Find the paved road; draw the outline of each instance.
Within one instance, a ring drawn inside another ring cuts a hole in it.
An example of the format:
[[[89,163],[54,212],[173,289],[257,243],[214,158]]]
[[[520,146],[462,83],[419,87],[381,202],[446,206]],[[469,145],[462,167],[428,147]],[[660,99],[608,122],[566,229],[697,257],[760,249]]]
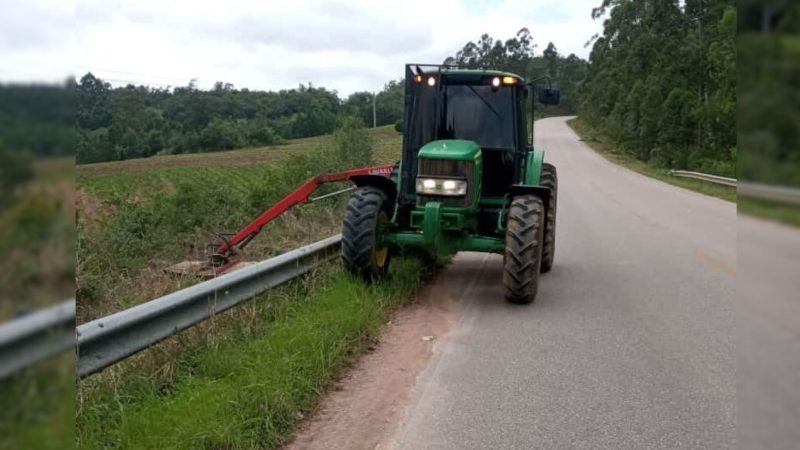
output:
[[[437,353],[415,388],[415,396],[395,445],[404,449],[562,449],[727,448],[735,446],[735,381],[734,300],[736,289],[736,205],[657,182],[609,163],[582,143],[560,117],[537,122],[537,142],[548,150],[546,159],[558,165],[560,181],[556,264],[552,272],[543,277],[535,305],[519,306],[504,303],[500,286],[501,257],[470,253],[459,254],[441,281],[459,304],[459,323],[449,337],[441,341]],[[469,286],[461,282],[466,274],[473,279]]]
[[[738,233],[739,270],[737,282],[737,378],[738,384],[737,421],[738,441],[740,448],[755,449],[797,449],[800,444],[800,351],[800,248],[800,230],[740,216]]]

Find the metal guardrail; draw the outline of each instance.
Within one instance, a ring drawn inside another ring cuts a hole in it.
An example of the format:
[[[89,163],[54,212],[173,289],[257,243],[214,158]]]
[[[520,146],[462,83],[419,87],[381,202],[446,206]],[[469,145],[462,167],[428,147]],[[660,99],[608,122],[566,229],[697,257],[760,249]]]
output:
[[[670,170],[670,175],[687,178],[695,179],[713,183],[727,186],[736,187],[737,185],[737,179],[720,176],[689,171],[675,170]]]
[[[773,185],[761,183],[749,182],[743,182],[736,179],[695,172],[675,170],[671,170],[670,175],[696,179],[729,186],[736,187],[738,196],[755,199],[765,200],[792,205],[800,205],[800,188]]]
[[[0,379],[3,379],[28,367],[41,360],[74,346],[75,342],[75,302],[73,298],[53,306],[39,310],[0,325]]]
[[[800,188],[787,187],[748,182],[739,182],[737,189],[737,195],[744,197],[772,201],[780,203],[795,205],[800,205]]]
[[[99,319],[77,326],[77,373],[79,377],[86,377],[120,361],[162,340],[274,287],[308,272],[320,262],[339,255],[342,235],[337,235],[235,271]]]

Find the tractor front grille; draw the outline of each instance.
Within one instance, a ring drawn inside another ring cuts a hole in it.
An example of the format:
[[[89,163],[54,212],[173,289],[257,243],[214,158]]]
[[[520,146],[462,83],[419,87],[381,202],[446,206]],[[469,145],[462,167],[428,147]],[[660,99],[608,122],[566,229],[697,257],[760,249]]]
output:
[[[470,206],[474,203],[475,195],[475,166],[473,161],[432,159],[420,158],[418,164],[418,177],[437,177],[439,178],[450,177],[458,179],[466,179],[468,184],[467,194],[462,197],[417,194],[417,205],[423,206],[428,202],[435,201],[440,202],[443,206],[458,207],[466,207]]]

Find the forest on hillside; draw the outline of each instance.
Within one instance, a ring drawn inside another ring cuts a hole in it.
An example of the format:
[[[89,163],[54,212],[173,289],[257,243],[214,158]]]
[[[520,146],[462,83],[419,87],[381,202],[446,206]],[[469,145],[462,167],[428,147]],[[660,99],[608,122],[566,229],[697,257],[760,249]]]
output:
[[[586,75],[588,63],[574,54],[560,55],[554,43],[550,42],[540,54],[536,53],[537,46],[528,28],[522,28],[513,37],[506,40],[496,39],[484,33],[477,42],[470,41],[454,55],[445,59],[444,64],[453,64],[471,67],[489,67],[503,69],[520,75],[527,80],[533,80],[546,76],[551,78],[554,87],[560,89],[562,101],[558,106],[541,107],[544,115],[564,115],[577,113],[579,101],[578,90]]]
[[[687,169],[729,176],[735,175],[737,154],[736,119],[736,38],[737,10],[733,0],[602,0],[602,4],[592,12],[597,20],[605,17],[603,33],[594,40],[586,79],[581,88],[579,109],[582,117],[609,137],[624,151],[640,159],[666,168]]]
[[[267,92],[236,88],[229,83],[217,82],[212,90],[198,90],[193,83],[173,89],[129,85],[122,87],[115,87],[88,72],[76,84],[77,160],[78,164],[146,157],[154,155],[226,150],[238,148],[279,144],[287,140],[331,133],[343,117],[355,116],[371,127],[373,120],[373,100],[375,104],[375,121],[378,126],[396,124],[403,119],[403,80],[390,80],[379,93],[356,92],[341,100],[336,91],[320,87],[301,85],[294,89]],[[549,75],[562,90],[563,104],[549,113],[575,113],[577,105],[577,90],[586,70],[586,62],[574,55],[564,57],[559,54],[554,44],[550,43],[541,55],[536,56],[533,39],[527,29],[521,29],[515,37],[504,41],[493,39],[484,33],[478,43],[469,42],[453,57],[447,59],[444,63],[498,67],[514,71],[526,77]]]
[[[228,83],[217,82],[212,90],[198,90],[194,84],[171,89],[129,85],[115,88],[88,72],[77,84],[77,160],[78,164],[146,157],[161,153],[171,154],[226,150],[247,147],[279,144],[285,140],[327,134],[335,129],[341,116],[363,114],[364,107],[369,106],[370,124],[372,120],[372,93],[354,95],[342,102],[335,92],[322,87],[300,85],[295,89],[265,92],[239,89]],[[378,125],[393,124],[399,116],[397,102],[402,112],[402,85],[391,81],[375,98]]]
[[[22,162],[36,157],[41,158],[72,155],[74,150],[74,135],[75,100],[72,81],[66,81],[61,85],[32,84],[28,85],[10,84],[0,84],[0,178],[5,183],[15,170],[8,169],[8,164],[26,166]]]
[[[739,97],[738,121],[739,157],[739,177],[744,180],[796,186],[800,187],[800,4],[777,0],[747,0],[740,4],[737,69]]]

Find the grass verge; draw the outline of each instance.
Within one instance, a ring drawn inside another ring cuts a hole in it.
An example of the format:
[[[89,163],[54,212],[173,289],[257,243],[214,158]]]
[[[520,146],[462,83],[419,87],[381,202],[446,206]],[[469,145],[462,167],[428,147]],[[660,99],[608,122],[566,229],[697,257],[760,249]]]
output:
[[[74,294],[75,256],[74,162],[72,158],[22,160],[27,162],[18,166],[8,163],[9,158],[4,157],[4,167],[0,167],[0,182],[3,186],[0,193],[0,322],[11,320],[30,312],[62,301]],[[66,352],[47,359],[0,381],[0,449],[68,449],[74,446],[75,368],[75,354]],[[25,155],[24,149],[0,150],[7,155]]]
[[[191,153],[175,155],[163,155],[119,161],[88,164],[74,166],[78,179],[88,179],[107,176],[128,175],[136,173],[145,174],[154,170],[159,171],[168,168],[211,167],[246,167],[258,164],[272,164],[284,161],[292,155],[314,152],[334,145],[333,134],[290,140],[283,144],[272,146],[203,153]],[[402,135],[395,130],[393,125],[365,129],[374,146],[376,163],[380,164],[391,163],[399,160]]]
[[[217,153],[167,156],[77,167],[77,270],[78,322],[82,323],[182,288],[197,281],[185,279],[178,280],[163,273],[163,268],[184,260],[205,260],[205,244],[211,240],[214,232],[235,232],[313,176],[327,172],[393,161],[399,157],[400,135],[391,128],[367,129],[353,127],[341,128],[336,134],[294,141],[275,149],[255,149]],[[273,222],[247,247],[245,259],[260,260],[339,232],[347,196],[340,196],[311,204],[296,207]],[[323,194],[346,186],[323,185],[318,194]]]
[[[577,133],[579,137],[598,153],[609,161],[660,181],[707,195],[713,196],[731,202],[737,202],[736,188],[718,185],[702,181],[672,176],[665,169],[657,167],[644,161],[639,160],[629,154],[619,151],[600,131],[579,117],[566,122]]]
[[[737,204],[738,213],[778,222],[797,227],[800,227],[800,207],[793,206],[769,201],[739,197]]]
[[[74,448],[75,427],[75,354],[70,352],[66,352],[41,362],[0,382],[0,449],[58,450]]]
[[[110,373],[122,376],[110,383],[108,372],[87,380],[79,387],[77,438],[81,448],[223,449],[272,449],[286,442],[297,422],[313,409],[318,398],[357,355],[367,348],[386,319],[391,308],[413,297],[426,276],[421,262],[413,257],[395,259],[391,278],[382,283],[366,285],[347,276],[338,265],[327,265],[317,273],[270,292],[217,318],[218,322],[214,340],[196,343],[171,362],[169,383],[151,375],[152,371],[135,371],[130,367]]]

